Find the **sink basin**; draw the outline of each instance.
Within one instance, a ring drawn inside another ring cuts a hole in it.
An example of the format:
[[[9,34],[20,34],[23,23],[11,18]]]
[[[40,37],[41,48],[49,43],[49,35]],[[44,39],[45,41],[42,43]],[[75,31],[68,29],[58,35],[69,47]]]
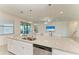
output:
[[[26,37],[28,38],[23,38],[21,39],[26,40],[33,41],[37,39],[32,37]]]
[[[34,41],[32,40],[36,40],[36,38],[31,37],[27,37],[27,40]]]
[[[23,38],[21,39],[26,40],[28,38]]]

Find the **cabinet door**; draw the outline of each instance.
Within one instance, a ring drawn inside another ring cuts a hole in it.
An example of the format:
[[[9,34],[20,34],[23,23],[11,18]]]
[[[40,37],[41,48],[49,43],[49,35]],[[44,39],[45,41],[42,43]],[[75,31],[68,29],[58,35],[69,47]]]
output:
[[[21,47],[23,51],[23,54],[26,55],[33,55],[33,44],[32,44],[25,42],[20,42],[20,43],[22,47]]]
[[[55,49],[52,49],[52,55],[72,55],[72,53],[67,52]]]
[[[8,43],[8,51],[13,53],[17,55],[33,55],[33,44],[32,44],[25,42],[14,40],[9,40]]]
[[[22,55],[23,53],[22,44],[21,46],[20,41],[18,41],[14,40],[13,43],[13,44],[15,51],[14,53],[17,55]]]
[[[9,40],[8,43],[8,51],[13,53],[16,54],[23,54],[23,50],[21,48],[21,44],[20,46],[19,41],[13,40]]]
[[[14,42],[13,41],[9,39],[8,42],[8,51],[13,53],[16,54],[15,51],[16,51],[15,46],[14,44],[13,46]]]

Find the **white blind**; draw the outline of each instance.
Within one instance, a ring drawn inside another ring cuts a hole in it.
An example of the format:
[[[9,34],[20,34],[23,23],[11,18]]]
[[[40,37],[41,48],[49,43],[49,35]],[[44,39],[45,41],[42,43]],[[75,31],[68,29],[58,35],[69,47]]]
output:
[[[0,34],[10,34],[14,33],[14,25],[12,24],[3,24],[1,25],[0,26]]]

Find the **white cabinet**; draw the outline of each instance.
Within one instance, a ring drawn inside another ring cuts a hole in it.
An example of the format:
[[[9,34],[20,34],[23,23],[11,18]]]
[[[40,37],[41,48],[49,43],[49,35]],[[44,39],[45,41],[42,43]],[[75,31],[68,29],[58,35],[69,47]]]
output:
[[[9,39],[8,42],[8,51],[13,53],[17,55],[33,55],[33,44],[25,42],[24,42],[17,40],[13,40]]]
[[[72,53],[63,51],[62,50],[52,49],[52,55],[72,55]]]

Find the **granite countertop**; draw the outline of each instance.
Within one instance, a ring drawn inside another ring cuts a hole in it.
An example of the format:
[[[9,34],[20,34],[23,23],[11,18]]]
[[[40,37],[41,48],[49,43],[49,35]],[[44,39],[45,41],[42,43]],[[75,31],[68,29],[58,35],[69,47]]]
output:
[[[35,44],[37,44],[49,47],[54,49],[58,49],[69,52],[77,54],[79,54],[79,43],[75,41],[70,38],[51,38],[47,39],[49,38],[45,39],[47,38],[41,38],[43,37],[39,38],[35,39],[37,40],[32,41],[20,39],[18,39],[7,37],[10,39],[20,40],[21,41],[30,43]]]

